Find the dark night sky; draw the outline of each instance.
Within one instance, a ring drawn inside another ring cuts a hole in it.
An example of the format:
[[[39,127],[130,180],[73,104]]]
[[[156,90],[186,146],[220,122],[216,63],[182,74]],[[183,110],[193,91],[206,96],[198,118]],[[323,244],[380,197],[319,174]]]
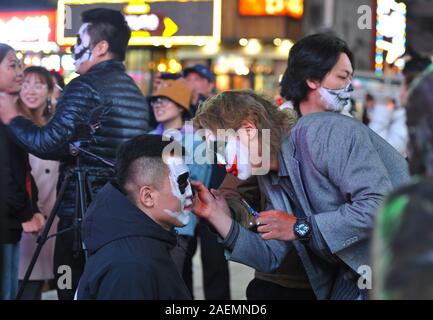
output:
[[[57,5],[57,1],[55,0],[0,0],[0,11],[8,11],[15,10],[17,11],[26,10],[49,9],[51,9],[49,8],[55,9]]]

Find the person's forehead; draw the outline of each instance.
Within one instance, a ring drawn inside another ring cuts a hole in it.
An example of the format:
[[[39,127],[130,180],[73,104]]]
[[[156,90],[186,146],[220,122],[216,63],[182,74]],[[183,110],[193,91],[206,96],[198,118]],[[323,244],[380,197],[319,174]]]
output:
[[[16,53],[13,51],[9,51],[6,56],[6,59],[9,61],[14,61],[19,62],[18,58],[16,57]]]
[[[179,156],[168,156],[165,160],[166,165],[168,166],[171,171],[176,172],[181,172],[188,171],[188,167],[185,163],[183,159]]]
[[[337,71],[347,72],[351,74],[353,73],[353,67],[349,58],[346,53],[342,53],[339,58],[334,68]]]
[[[35,73],[29,73],[25,75],[24,80],[25,82],[29,82],[46,83],[42,80],[42,76],[39,75]]]
[[[207,78],[203,76],[199,73],[195,71],[191,71],[186,75],[186,79],[192,79],[192,78],[196,79],[200,79],[205,81],[209,81],[208,80]]]
[[[85,23],[81,25],[78,32],[78,35],[83,36],[81,35],[85,34],[89,25],[89,23]]]

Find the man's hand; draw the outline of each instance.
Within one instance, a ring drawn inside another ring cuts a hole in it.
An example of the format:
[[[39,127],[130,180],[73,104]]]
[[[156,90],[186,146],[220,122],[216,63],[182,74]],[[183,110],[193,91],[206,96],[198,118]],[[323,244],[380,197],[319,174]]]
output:
[[[6,125],[10,123],[12,119],[19,115],[16,104],[18,97],[5,92],[0,92],[0,118],[2,122]]]
[[[257,231],[262,234],[262,239],[267,240],[278,240],[291,241],[297,238],[293,231],[293,227],[296,222],[296,217],[287,213],[283,211],[274,210],[267,211],[261,212],[257,222],[259,225]]]
[[[217,231],[224,239],[228,235],[232,222],[230,211],[224,199],[219,192],[213,191],[215,195],[208,190],[201,182],[191,182],[192,186],[197,190],[197,192],[193,200],[193,207],[192,211],[199,217],[206,219]]]
[[[193,212],[198,216],[205,219],[209,219],[212,215],[217,214],[223,214],[224,210],[219,206],[216,197],[200,182],[191,182],[192,186],[196,188],[197,193],[193,200]]]
[[[45,225],[45,217],[40,213],[35,213],[32,218],[32,219],[26,222],[22,223],[22,227],[24,232],[27,233],[31,233],[37,235],[39,235],[42,231]]]

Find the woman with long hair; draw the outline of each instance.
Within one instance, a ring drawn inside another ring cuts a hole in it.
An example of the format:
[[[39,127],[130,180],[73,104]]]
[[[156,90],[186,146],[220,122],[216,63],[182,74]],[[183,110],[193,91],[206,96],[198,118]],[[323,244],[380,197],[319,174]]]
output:
[[[6,152],[7,151],[5,167],[7,171],[5,177],[7,185],[7,191],[5,205],[5,216],[3,229],[1,234],[2,256],[2,276],[1,299],[13,299],[17,293],[18,283],[19,243],[21,236],[23,230],[26,233],[37,233],[41,231],[45,222],[45,218],[40,214],[36,204],[37,196],[37,190],[30,173],[30,167],[27,153],[14,143],[8,135],[3,123],[0,122],[0,133],[4,138]],[[3,103],[8,102],[17,103],[18,98],[18,94],[21,89],[23,78],[20,61],[17,59],[16,54],[13,48],[6,44],[0,43],[0,92],[1,96],[0,109]]]
[[[24,69],[24,77],[22,87],[19,96],[19,101],[18,105],[21,113],[29,118],[36,124],[40,126],[44,125],[48,122],[52,115],[53,110],[51,102],[54,86],[53,78],[49,71],[42,67],[36,66],[32,66]],[[38,206],[42,214],[46,217],[50,214],[56,199],[56,186],[58,178],[59,163],[56,161],[44,160],[30,154],[29,161],[31,168],[31,172],[38,189]],[[44,282],[54,278],[53,269],[54,239],[50,239],[45,243],[31,275],[30,280],[26,285],[22,298],[26,300],[41,300]],[[29,234],[24,234],[20,244],[20,256],[19,279],[23,279],[31,259],[36,247],[36,236]]]

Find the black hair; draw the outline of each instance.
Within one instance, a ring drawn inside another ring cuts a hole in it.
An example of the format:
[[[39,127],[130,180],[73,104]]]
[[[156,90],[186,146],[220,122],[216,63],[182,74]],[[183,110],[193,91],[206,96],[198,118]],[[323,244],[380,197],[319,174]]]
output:
[[[116,178],[119,188],[126,194],[128,193],[125,188],[126,184],[140,173],[142,174],[145,172],[146,176],[152,180],[157,180],[161,178],[165,165],[162,158],[164,149],[170,144],[173,143],[173,140],[165,141],[161,135],[144,134],[133,138],[125,142],[118,148],[116,158],[116,169],[117,173]],[[134,164],[143,159],[148,160],[140,164],[138,169]],[[184,149],[180,146],[181,154],[180,156],[184,155]],[[159,181],[152,181],[157,185]]]
[[[82,19],[83,23],[90,23],[88,30],[91,40],[93,46],[104,40],[108,42],[110,51],[115,59],[122,61],[125,59],[126,51],[131,34],[131,31],[123,15],[120,11],[104,8],[96,8],[82,12]]]
[[[332,69],[338,61],[342,53],[346,53],[354,67],[354,58],[352,53],[345,41],[331,34],[322,33],[308,36],[303,38],[294,44],[290,51],[288,59],[288,65],[284,73],[281,83],[281,88],[280,95],[286,99],[293,102],[295,109],[300,115],[299,104],[306,99],[310,90],[306,82],[308,80],[313,80],[322,81],[325,77]]]
[[[36,75],[44,84],[46,84],[49,92],[52,92],[54,87],[54,82],[52,78],[51,74],[46,68],[39,66],[31,66],[26,68],[23,72],[25,78],[27,75],[32,74]],[[49,120],[52,116],[53,115],[51,105],[51,99],[48,99],[48,105],[44,110],[42,115],[45,119]]]
[[[406,85],[409,86],[414,79],[418,75],[426,69],[432,62],[430,58],[417,56],[407,61],[402,71],[402,73],[404,76]]]
[[[0,64],[3,61],[6,56],[10,51],[15,52],[15,50],[10,46],[4,43],[0,43]]]
[[[60,73],[54,70],[51,70],[50,72],[52,76],[53,77],[55,78],[58,85],[61,89],[64,89],[65,85],[64,79],[62,75],[60,75]]]
[[[373,95],[371,93],[367,93],[365,97],[366,101],[373,101],[375,100]]]
[[[31,66],[26,68],[23,72],[24,73],[24,77],[29,74],[34,74],[38,75],[41,80],[47,85],[49,91],[53,91],[54,83],[51,74],[46,68],[38,66]]]

